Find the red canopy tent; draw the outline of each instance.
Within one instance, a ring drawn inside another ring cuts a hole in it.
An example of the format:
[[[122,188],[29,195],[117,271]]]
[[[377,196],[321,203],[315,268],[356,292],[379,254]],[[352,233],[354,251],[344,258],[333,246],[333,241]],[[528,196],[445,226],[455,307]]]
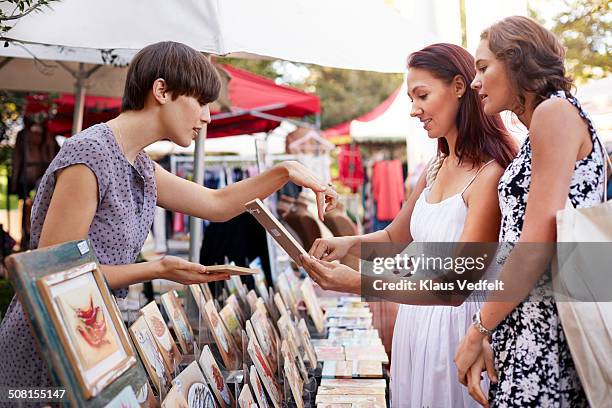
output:
[[[222,69],[229,74],[228,95],[231,105],[231,112],[213,112],[211,125],[208,127],[207,138],[219,137],[268,131],[277,127],[283,118],[292,117],[301,117],[318,114],[320,110],[320,102],[318,97],[287,86],[278,85],[274,81],[228,65],[221,65]],[[102,97],[89,95],[85,99],[84,128],[113,118],[121,111],[121,98]],[[72,118],[75,102],[74,94],[62,94],[52,102],[58,107],[52,119],[48,121],[49,133],[69,136],[72,128]],[[48,109],[48,103],[43,95],[28,96],[26,113],[35,113]]]

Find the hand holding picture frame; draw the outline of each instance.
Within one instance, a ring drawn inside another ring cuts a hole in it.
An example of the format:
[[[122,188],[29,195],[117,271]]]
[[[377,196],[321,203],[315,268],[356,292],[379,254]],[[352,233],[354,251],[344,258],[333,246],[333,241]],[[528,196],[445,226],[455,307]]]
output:
[[[245,204],[245,207],[249,213],[255,217],[256,219],[298,265],[301,266],[300,254],[301,255],[307,256],[307,252],[304,249],[270,211],[266,205],[259,199],[255,199]]]
[[[81,407],[97,407],[109,403],[129,385],[138,390],[148,382],[143,368],[138,360],[116,303],[97,264],[97,260],[88,241],[73,241],[66,243],[14,255],[7,259],[9,276],[26,316],[30,321],[34,339],[38,342],[40,353],[47,366],[52,381],[66,389],[66,397],[73,405]]]

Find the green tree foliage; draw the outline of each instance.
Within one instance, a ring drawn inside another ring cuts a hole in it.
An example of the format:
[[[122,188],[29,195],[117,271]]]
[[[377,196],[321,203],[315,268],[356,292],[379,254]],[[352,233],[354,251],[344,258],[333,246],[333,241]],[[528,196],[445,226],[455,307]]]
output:
[[[600,78],[612,73],[612,60],[611,56],[612,40],[612,1],[604,0],[564,0],[564,11],[556,16],[552,30],[563,42],[567,48],[566,61],[569,72],[579,82],[594,78]]]
[[[321,100],[322,107],[321,124],[324,129],[355,118],[375,108],[400,86],[403,78],[402,74],[386,74],[374,72],[331,68],[308,64],[297,64],[295,65],[308,67],[309,74],[306,79],[295,82],[287,81],[282,72],[278,70],[279,64],[275,64],[275,60],[261,60],[222,58],[215,58],[216,63],[229,64],[281,82],[286,85],[292,86],[316,94]]]

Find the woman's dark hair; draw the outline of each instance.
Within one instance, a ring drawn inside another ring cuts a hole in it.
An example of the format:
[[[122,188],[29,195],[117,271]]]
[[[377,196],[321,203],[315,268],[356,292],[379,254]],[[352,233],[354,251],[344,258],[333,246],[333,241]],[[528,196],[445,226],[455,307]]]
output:
[[[503,19],[484,30],[481,35],[481,39],[488,41],[489,48],[496,57],[504,63],[511,82],[517,92],[519,108],[519,113],[525,109],[525,92],[531,92],[536,95],[535,106],[548,98],[550,93],[561,90],[569,93],[573,82],[566,74],[564,65],[565,49],[555,35],[530,18],[521,16],[512,16]]]
[[[474,58],[470,53],[461,47],[453,44],[440,43],[428,46],[419,51],[412,53],[408,58],[408,68],[416,68],[428,71],[435,77],[450,84],[456,76],[461,76],[467,89],[459,101],[459,108],[456,119],[458,134],[455,151],[460,163],[466,159],[470,161],[475,165],[479,165],[489,158],[493,159],[503,167],[507,167],[514,158],[517,151],[516,144],[506,129],[499,114],[491,115],[486,115],[476,91],[470,88],[470,84],[475,76]],[[445,138],[438,138],[438,154],[449,155],[449,146]]]
[[[128,70],[122,102],[122,111],[144,109],[146,97],[151,90],[154,82],[160,78],[165,80],[168,91],[172,93],[173,100],[182,95],[196,97],[202,105],[209,103],[217,99],[220,90],[221,84],[218,74],[215,68],[205,55],[182,43],[167,41],[149,45],[138,52],[132,61]]]

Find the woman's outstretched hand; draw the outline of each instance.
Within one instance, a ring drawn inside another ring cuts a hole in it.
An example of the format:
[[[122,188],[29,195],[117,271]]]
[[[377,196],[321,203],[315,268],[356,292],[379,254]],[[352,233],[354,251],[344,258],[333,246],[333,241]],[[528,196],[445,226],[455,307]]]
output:
[[[165,279],[187,285],[203,283],[229,279],[229,274],[225,273],[211,273],[207,271],[206,267],[197,263],[187,261],[179,257],[173,256],[165,256],[157,261],[159,269],[159,277]]]
[[[361,277],[359,272],[345,265],[337,263],[333,263],[320,260],[308,255],[301,255],[302,266],[306,271],[313,281],[317,283],[322,289],[348,292],[358,294],[360,293]]]
[[[296,161],[287,161],[280,164],[280,165],[284,166],[288,173],[290,181],[297,185],[304,187],[309,188],[315,192],[319,218],[322,222],[324,218],[324,214],[334,209],[337,205],[338,195],[331,183],[326,185],[319,180],[313,173],[300,163]]]

